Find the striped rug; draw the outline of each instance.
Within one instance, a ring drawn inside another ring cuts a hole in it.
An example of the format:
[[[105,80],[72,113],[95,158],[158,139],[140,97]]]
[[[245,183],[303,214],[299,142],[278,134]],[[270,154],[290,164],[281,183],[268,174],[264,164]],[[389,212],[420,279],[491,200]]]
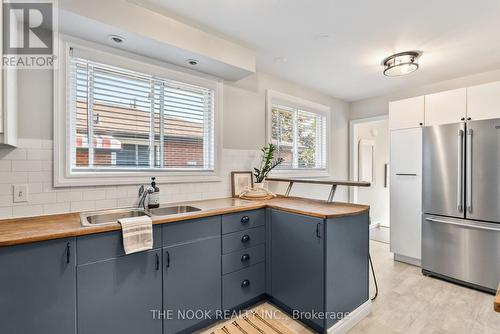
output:
[[[250,313],[234,320],[225,323],[219,328],[212,330],[209,334],[294,334],[294,332],[289,329],[280,321],[266,316],[266,314],[261,310],[248,312]]]

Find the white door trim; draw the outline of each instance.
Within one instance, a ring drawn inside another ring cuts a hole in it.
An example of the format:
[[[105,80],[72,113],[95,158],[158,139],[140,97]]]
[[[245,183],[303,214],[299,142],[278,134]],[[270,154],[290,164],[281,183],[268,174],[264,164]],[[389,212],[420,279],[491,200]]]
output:
[[[357,150],[357,143],[354,143],[355,138],[356,134],[355,125],[364,123],[377,121],[384,120],[388,120],[388,114],[384,115],[351,120],[349,122],[349,179],[357,182],[358,174],[355,168],[355,163],[354,161]],[[357,195],[357,191],[356,187],[349,187],[349,202],[355,202]]]

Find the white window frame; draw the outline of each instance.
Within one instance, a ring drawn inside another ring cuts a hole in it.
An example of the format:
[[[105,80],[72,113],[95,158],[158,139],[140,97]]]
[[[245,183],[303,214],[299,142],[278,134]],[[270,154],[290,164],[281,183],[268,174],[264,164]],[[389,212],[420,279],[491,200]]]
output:
[[[148,58],[65,35],[60,35],[58,55],[59,62],[54,74],[54,187],[142,184],[149,182],[150,177],[155,176],[158,183],[216,182],[221,181],[221,166],[222,132],[220,127],[222,123],[222,100],[223,80],[193,71],[185,70],[170,64]],[[99,172],[91,171],[72,171],[71,165],[70,128],[70,116],[68,96],[67,76],[69,69],[68,58],[71,47],[84,50],[101,61],[116,66],[164,77],[170,79],[211,88],[214,89],[214,169],[210,171],[171,171],[167,170]]]
[[[266,143],[270,143],[272,140],[272,105],[278,102],[286,106],[298,108],[302,108],[310,112],[317,113],[326,117],[326,132],[325,136],[326,140],[325,145],[325,168],[321,169],[313,168],[309,169],[303,168],[275,168],[270,174],[270,176],[283,177],[330,177],[330,151],[331,129],[331,107],[324,105],[301,98],[272,90],[268,89],[266,96]]]

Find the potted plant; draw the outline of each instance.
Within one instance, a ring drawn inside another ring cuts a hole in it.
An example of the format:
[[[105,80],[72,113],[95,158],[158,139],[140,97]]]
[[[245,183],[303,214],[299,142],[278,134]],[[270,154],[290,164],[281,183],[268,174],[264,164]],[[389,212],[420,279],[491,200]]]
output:
[[[261,149],[263,153],[260,168],[254,168],[254,173],[255,180],[254,187],[258,189],[264,188],[264,181],[270,171],[279,165],[283,162],[283,158],[279,157],[275,159],[274,155],[276,151],[276,145],[270,143]]]

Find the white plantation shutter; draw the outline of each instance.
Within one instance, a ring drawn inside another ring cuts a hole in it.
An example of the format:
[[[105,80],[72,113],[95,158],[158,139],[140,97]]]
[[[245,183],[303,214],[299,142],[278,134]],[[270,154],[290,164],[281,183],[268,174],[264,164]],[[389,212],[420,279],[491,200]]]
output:
[[[284,162],[278,167],[281,169],[326,169],[326,126],[327,118],[324,113],[306,109],[302,107],[284,103],[273,103],[271,109],[271,142],[277,146],[279,156],[283,158]]]
[[[69,95],[71,166],[72,171],[100,170],[104,171],[157,170],[177,170],[210,171],[214,170],[214,89],[190,84],[109,65],[81,57],[69,56]]]

